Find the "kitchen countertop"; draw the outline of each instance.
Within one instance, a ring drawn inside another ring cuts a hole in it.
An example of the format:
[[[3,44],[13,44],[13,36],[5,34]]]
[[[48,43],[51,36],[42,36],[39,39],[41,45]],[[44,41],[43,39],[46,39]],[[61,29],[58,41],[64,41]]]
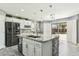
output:
[[[46,42],[52,40],[56,38],[60,38],[59,37],[58,35],[52,35],[51,39],[45,40],[43,40],[43,37],[38,38],[28,37],[28,35],[24,34],[21,34],[17,35],[17,36],[28,39],[40,42]]]

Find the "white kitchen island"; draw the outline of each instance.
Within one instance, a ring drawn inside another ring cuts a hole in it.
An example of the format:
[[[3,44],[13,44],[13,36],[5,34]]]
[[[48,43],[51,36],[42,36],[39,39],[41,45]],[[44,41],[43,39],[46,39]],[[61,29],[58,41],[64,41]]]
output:
[[[58,49],[59,51],[59,37],[57,36],[52,36],[52,38],[47,40],[41,40],[41,37],[36,38],[32,37],[30,37],[22,35],[17,35],[23,39],[21,39],[22,41],[22,54],[25,56],[58,56],[59,52]]]

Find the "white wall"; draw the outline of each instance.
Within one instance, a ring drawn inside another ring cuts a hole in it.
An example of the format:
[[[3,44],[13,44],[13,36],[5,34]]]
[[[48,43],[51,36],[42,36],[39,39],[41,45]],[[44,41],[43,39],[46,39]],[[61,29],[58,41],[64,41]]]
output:
[[[5,14],[0,14],[0,49],[5,47]]]
[[[76,44],[77,44],[77,16],[74,16],[68,19],[70,20],[67,22],[67,39],[68,41],[73,43]]]

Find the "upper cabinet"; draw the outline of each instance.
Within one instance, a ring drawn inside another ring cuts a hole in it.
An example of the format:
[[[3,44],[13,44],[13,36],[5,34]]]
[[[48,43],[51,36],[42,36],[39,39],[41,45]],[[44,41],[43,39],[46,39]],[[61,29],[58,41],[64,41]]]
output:
[[[8,22],[13,22],[13,21],[12,17],[6,17],[5,21]]]
[[[12,17],[6,17],[6,20],[4,21],[9,22],[15,22],[20,23],[20,19],[19,19]]]
[[[31,21],[27,20],[20,20],[20,25],[21,27],[19,28],[23,29],[27,29],[31,27]]]
[[[20,23],[20,28],[22,29],[26,28],[31,27],[31,21],[23,19],[20,19],[12,17],[6,17],[5,21],[8,22],[13,22]]]
[[[27,25],[31,25],[31,21],[29,20],[25,20],[25,23],[23,24]]]
[[[16,18],[12,18],[13,22],[20,23],[20,21],[21,19]]]

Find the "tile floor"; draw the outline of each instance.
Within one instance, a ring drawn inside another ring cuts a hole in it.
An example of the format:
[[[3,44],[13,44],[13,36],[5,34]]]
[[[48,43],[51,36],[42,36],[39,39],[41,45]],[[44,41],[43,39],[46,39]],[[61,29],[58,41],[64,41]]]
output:
[[[79,56],[79,46],[73,44],[63,40],[64,41],[60,41],[59,50],[59,55],[62,56]]]
[[[0,49],[0,56],[22,56],[18,50],[17,45],[16,46],[8,47],[9,48],[4,48]]]
[[[69,42],[68,42],[66,38],[67,38],[66,34],[62,35],[63,34],[60,34],[59,47],[59,56],[79,56],[79,45],[75,45]]]

